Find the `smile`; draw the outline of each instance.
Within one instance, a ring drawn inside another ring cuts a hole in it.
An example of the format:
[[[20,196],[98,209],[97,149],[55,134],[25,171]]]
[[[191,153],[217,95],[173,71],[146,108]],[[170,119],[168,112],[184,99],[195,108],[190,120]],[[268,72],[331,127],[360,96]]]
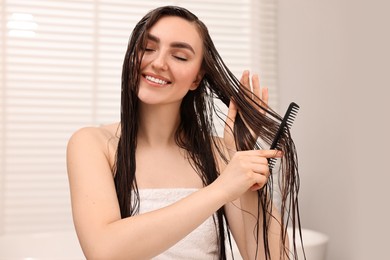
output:
[[[166,81],[156,78],[153,77],[148,75],[145,75],[145,77],[147,80],[152,82],[155,83],[162,85],[165,85],[169,83],[170,82]]]

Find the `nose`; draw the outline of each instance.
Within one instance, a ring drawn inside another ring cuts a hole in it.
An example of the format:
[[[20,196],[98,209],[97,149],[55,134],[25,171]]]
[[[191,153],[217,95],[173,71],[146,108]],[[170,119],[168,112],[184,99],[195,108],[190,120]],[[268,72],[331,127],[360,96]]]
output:
[[[159,70],[167,70],[168,68],[167,60],[166,59],[166,55],[165,53],[160,51],[161,52],[157,52],[154,59],[153,59],[151,64],[154,69]]]

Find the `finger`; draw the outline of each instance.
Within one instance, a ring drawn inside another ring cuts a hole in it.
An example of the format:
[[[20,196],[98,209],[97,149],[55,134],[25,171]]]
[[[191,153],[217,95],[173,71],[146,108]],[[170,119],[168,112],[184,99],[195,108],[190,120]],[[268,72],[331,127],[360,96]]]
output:
[[[247,70],[245,70],[242,75],[241,79],[240,80],[241,86],[240,86],[242,91],[246,93],[248,95],[247,97],[248,103],[249,102],[251,102],[250,98],[248,98],[248,96],[251,97],[252,97],[253,94],[251,89],[250,82],[250,77],[249,79],[250,72]]]
[[[259,156],[267,158],[282,158],[283,156],[283,152],[279,150],[258,150],[259,152]]]
[[[260,90],[260,83],[258,74],[254,74],[252,77],[252,83],[253,93],[257,98],[262,99],[262,94]]]
[[[254,74],[252,78],[252,84],[254,96],[255,101],[261,106],[265,109],[268,105],[268,99],[269,97],[268,92],[268,88],[267,87],[263,87],[261,90],[260,83],[260,82],[258,74]],[[262,109],[259,109],[260,112],[264,114],[266,113],[266,111]]]
[[[251,159],[251,163],[255,165],[266,165],[268,168],[268,159],[266,157],[258,156],[252,156],[250,157]]]
[[[264,109],[260,109],[260,112],[264,114],[266,114],[266,110],[264,110],[268,108],[268,102],[269,94],[267,86],[266,88],[265,86],[262,90],[262,97],[261,104],[263,108],[266,108]]]
[[[269,95],[268,87],[264,87],[262,90],[262,101],[266,104],[264,105],[268,105]]]
[[[245,70],[242,75],[241,79],[240,80],[240,90],[242,91],[243,95],[246,100],[252,107],[257,108],[259,107],[259,103],[261,104],[262,102],[259,96],[260,96],[261,92],[260,89],[259,76],[256,74],[252,76],[252,86],[251,88],[250,79],[250,74],[249,70]],[[248,129],[249,129],[252,136],[257,140],[257,136],[254,132],[249,126],[245,120],[244,119],[244,123]],[[258,110],[262,113],[266,113],[260,109]]]
[[[270,173],[269,169],[268,164],[253,164],[252,169],[253,172],[257,174],[263,175],[267,177],[269,177]]]
[[[250,190],[255,191],[260,189],[267,183],[268,179],[269,178],[263,175],[258,175],[257,173],[257,176],[255,178],[256,183],[251,186]]]
[[[250,150],[246,151],[242,151],[241,154],[253,157],[257,157],[272,158],[279,158],[283,157],[283,152],[279,150]]]
[[[244,70],[240,80],[240,82],[247,90],[251,90],[249,79],[249,74],[250,74],[248,70]]]
[[[267,182],[263,183],[260,183],[262,184],[257,183],[253,185],[250,189],[251,191],[255,191],[259,190],[264,187],[264,186],[266,183]]]
[[[268,94],[268,89],[267,87],[261,88],[260,83],[259,75],[258,74],[254,74],[251,79],[252,87],[251,86],[249,82],[250,74],[249,76],[249,71],[244,71],[240,82],[245,86],[245,90],[249,92],[251,92],[250,93],[249,97],[253,98],[251,99],[247,97],[248,102],[249,102],[255,107],[262,106],[263,108],[267,108],[269,95]],[[259,109],[260,112],[264,114],[267,112],[263,109]]]

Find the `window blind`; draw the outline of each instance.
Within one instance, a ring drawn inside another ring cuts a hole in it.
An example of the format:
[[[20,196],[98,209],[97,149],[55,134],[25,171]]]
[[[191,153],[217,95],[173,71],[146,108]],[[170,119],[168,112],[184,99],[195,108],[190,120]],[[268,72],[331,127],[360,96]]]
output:
[[[129,36],[136,22],[148,11],[158,6],[170,4],[186,7],[200,17],[207,25],[218,49],[225,61],[238,78],[245,68],[261,74],[261,82],[270,87],[272,106],[277,104],[277,76],[275,27],[276,4],[269,0],[184,0],[180,1],[80,0],[69,1],[63,0],[1,0],[0,5],[0,146],[0,234],[59,231],[73,228],[65,161],[66,145],[71,134],[81,126],[111,123],[119,120],[121,71],[123,59]]]

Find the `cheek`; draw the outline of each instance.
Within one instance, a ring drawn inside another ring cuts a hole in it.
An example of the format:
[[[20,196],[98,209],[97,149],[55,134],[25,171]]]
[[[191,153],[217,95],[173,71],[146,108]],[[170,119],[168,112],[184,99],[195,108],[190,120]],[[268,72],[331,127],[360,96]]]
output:
[[[144,57],[146,56],[142,57],[140,65],[141,70],[146,67],[147,64],[149,63],[146,57]]]
[[[182,69],[180,71],[177,75],[180,75],[180,78],[182,78],[184,82],[185,81],[190,84],[194,82],[197,78],[197,74],[198,75],[200,70],[199,66],[189,66]]]

